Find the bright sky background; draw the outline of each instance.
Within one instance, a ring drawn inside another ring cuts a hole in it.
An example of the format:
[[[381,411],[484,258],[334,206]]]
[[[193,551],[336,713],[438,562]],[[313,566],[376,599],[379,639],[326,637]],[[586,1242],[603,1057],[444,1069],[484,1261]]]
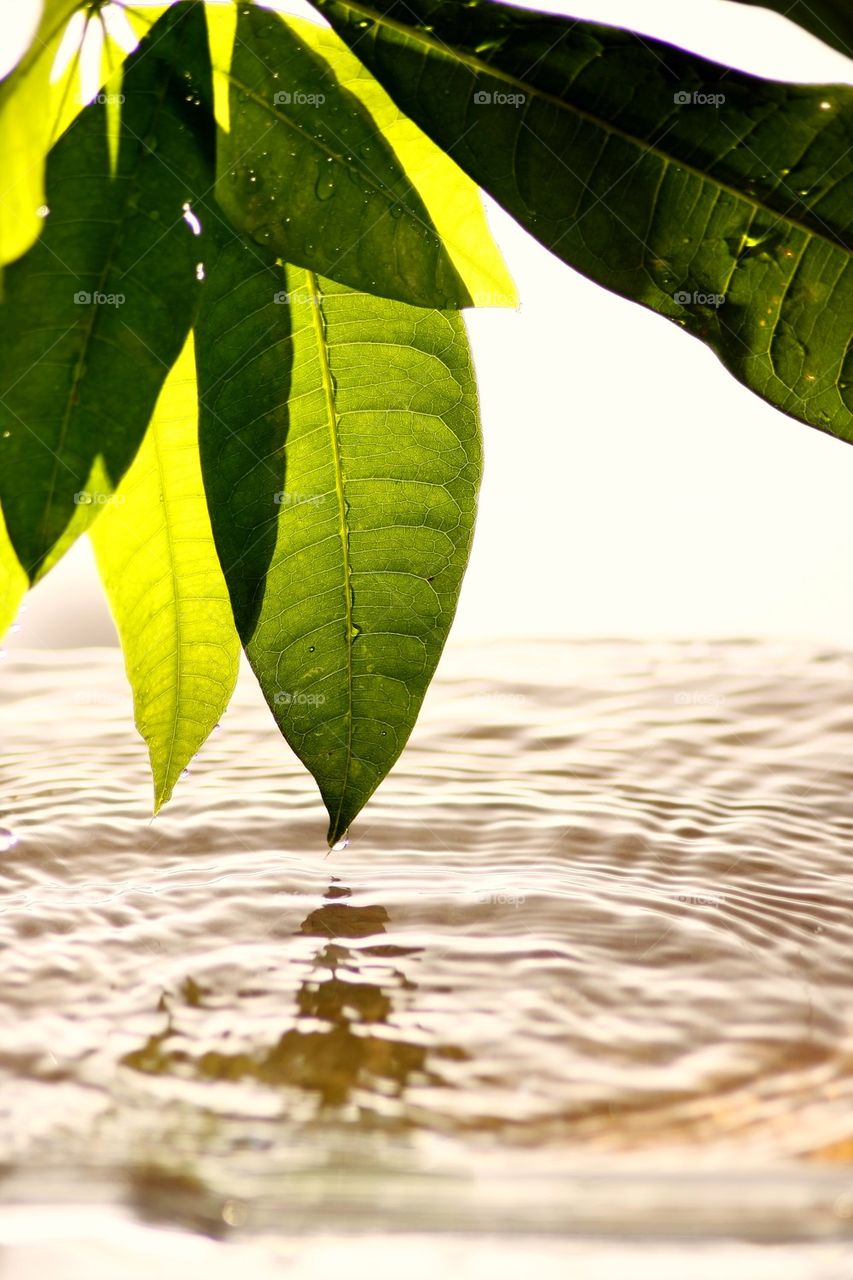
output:
[[[605,292],[553,258],[499,210],[490,208],[492,226],[517,282],[522,301],[519,312],[467,312],[480,386],[487,463],[476,542],[453,635],[457,639],[511,635],[622,636],[798,636],[853,648],[853,449],[776,413],[733,380],[709,351],[664,319]],[[853,64],[777,15],[720,0],[546,0],[525,6],[627,25],[759,74],[793,80],[851,81]],[[13,645],[106,643],[113,635],[87,546],[81,543],[32,595]],[[0,0],[0,19],[6,32],[22,23],[26,0]]]

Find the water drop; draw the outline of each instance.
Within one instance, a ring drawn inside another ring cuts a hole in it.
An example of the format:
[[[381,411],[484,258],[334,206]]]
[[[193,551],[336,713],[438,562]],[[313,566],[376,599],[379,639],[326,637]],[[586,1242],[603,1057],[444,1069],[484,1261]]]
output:
[[[230,1199],[225,1201],[222,1207],[222,1219],[230,1226],[241,1226],[245,1224],[248,1216],[248,1212],[245,1204],[240,1201]]]
[[[203,263],[200,262],[196,264],[196,279],[202,282],[205,278],[205,272]]]
[[[193,211],[189,202],[185,202],[182,207],[183,219],[191,229],[196,236],[200,235],[202,231],[202,225],[196,215]]]
[[[328,200],[334,195],[335,189],[335,179],[325,173],[320,176],[315,184],[315,193],[318,199],[322,201]]]
[[[181,772],[180,777],[181,779],[185,779],[191,776],[191,772],[189,768],[186,768]]]
[[[345,834],[340,839],[331,846],[332,851],[338,852],[346,849],[350,842],[349,834]]]
[[[0,826],[0,853],[9,851],[15,847],[19,841],[17,836],[11,831]]]
[[[315,646],[311,645],[308,649],[309,652],[312,653],[315,651]]]

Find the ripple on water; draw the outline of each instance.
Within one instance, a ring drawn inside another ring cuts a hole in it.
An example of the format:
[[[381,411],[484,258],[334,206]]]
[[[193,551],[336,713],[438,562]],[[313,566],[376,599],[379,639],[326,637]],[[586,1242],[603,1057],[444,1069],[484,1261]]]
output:
[[[519,1169],[741,1168],[853,1158],[853,875],[851,868],[853,725],[847,709],[853,659],[746,642],[727,644],[529,644],[449,651],[407,753],[344,841],[327,857],[321,804],[248,680],[166,811],[152,822],[144,746],[136,740],[116,653],[11,654],[4,667],[0,734],[7,747],[0,936],[7,947],[0,1009],[5,1031],[0,1159],[17,1169],[177,1167],[224,1186],[240,1180],[249,1199],[258,1176],[345,1160],[470,1170],[511,1150]]]

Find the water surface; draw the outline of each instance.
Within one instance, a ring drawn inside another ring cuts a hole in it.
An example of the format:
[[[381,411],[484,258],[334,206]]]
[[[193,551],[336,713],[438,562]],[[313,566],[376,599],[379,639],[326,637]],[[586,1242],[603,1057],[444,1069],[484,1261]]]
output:
[[[546,643],[462,646],[449,650],[406,754],[352,830],[349,848],[326,855],[324,815],[313,785],[278,735],[249,675],[167,810],[152,822],[145,750],[135,735],[120,660],[114,650],[10,654],[0,673],[0,738],[4,752],[1,826],[18,839],[0,855],[2,1202],[112,1204],[144,1221],[174,1223],[215,1236],[246,1230],[403,1229],[709,1236],[833,1242],[827,1278],[853,1265],[853,809],[853,660],[847,655],[760,643]]]

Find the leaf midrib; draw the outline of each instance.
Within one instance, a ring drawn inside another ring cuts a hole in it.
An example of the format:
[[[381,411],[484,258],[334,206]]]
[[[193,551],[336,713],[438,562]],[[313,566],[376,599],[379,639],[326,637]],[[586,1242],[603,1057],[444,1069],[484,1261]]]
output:
[[[353,666],[352,662],[353,630],[352,568],[350,558],[349,535],[346,517],[346,502],[338,416],[335,402],[334,383],[330,367],[328,344],[322,307],[322,295],[316,273],[306,270],[306,280],[312,326],[317,344],[323,390],[329,429],[338,505],[339,533],[342,550],[345,608],[347,667],[347,729],[346,758],[338,805],[330,833],[337,839],[339,835],[338,826],[346,795],[352,758],[353,732]]]
[[[722,180],[702,171],[687,161],[583,108],[568,103],[562,98],[486,62],[475,55],[463,52],[431,37],[430,35],[379,13],[368,5],[363,5],[351,0],[331,0],[336,4],[401,34],[405,38],[425,46],[434,54],[452,63],[462,63],[478,74],[487,75],[566,111],[658,158],[666,165],[673,165],[751,207],[800,231],[808,237],[818,239],[844,252],[844,246],[834,236],[828,235],[751,196]],[[325,5],[320,3],[321,14]]]

